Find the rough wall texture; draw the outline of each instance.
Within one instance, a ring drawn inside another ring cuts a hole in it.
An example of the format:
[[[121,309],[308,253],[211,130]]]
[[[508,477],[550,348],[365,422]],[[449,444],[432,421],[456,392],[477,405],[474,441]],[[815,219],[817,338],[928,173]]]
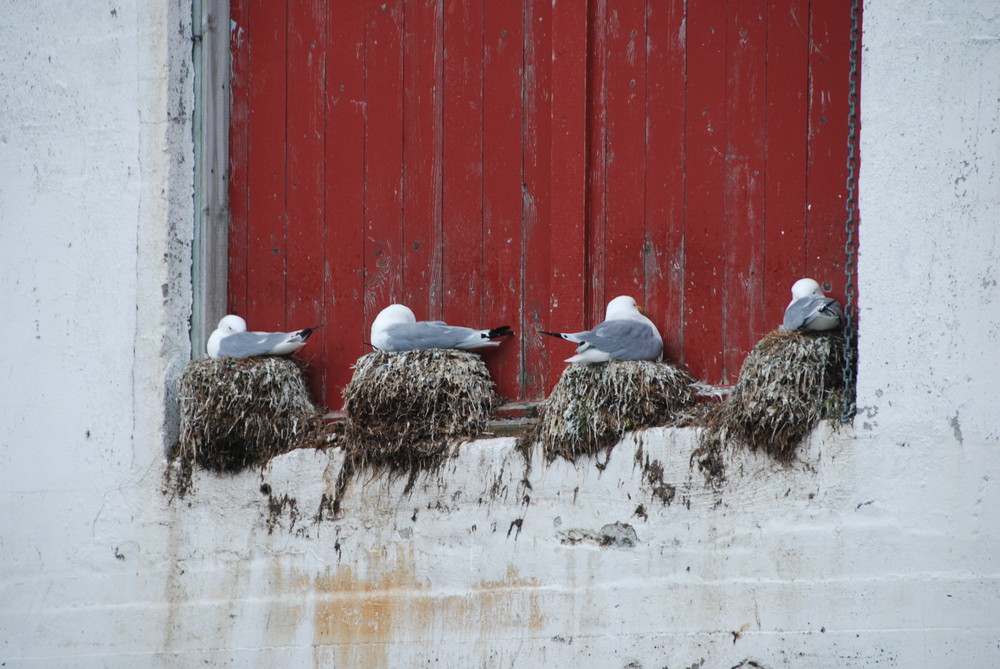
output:
[[[861,336],[858,420],[837,434],[820,429],[795,465],[785,469],[755,455],[731,454],[727,483],[713,490],[688,466],[693,434],[686,430],[652,431],[618,445],[607,463],[524,463],[507,439],[476,442],[406,496],[399,481],[364,479],[349,489],[340,518],[331,519],[323,495],[331,493],[341,462],[339,452],[297,451],[274,460],[264,471],[229,477],[196,474],[194,492],[182,501],[162,492],[163,448],[171,439],[174,380],[187,357],[191,223],[190,6],[182,1],[80,7],[0,1],[0,294],[2,299],[0,381],[0,566],[0,662],[10,666],[272,666],[983,667],[1000,665],[1000,496],[997,479],[1000,296],[996,212],[1000,210],[1000,18],[991,2],[882,2],[866,7],[861,192]]]

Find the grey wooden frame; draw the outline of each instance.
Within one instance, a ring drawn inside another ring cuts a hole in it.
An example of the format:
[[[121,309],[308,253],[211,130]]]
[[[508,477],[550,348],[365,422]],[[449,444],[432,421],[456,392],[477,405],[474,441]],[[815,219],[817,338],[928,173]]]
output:
[[[227,295],[229,202],[228,148],[229,118],[231,100],[230,81],[230,21],[229,0],[192,0],[192,30],[195,79],[194,143],[195,147],[195,219],[192,255],[192,281],[193,297],[191,327],[192,355],[196,358],[204,352],[207,338],[220,318],[226,313]]]

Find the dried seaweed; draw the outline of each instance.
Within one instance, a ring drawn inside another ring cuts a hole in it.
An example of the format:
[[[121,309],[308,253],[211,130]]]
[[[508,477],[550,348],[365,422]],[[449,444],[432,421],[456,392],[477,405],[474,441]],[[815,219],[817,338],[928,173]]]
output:
[[[218,359],[202,358],[192,361],[181,375],[179,386],[180,414],[180,437],[175,454],[180,472],[192,463],[215,472],[237,472],[251,466],[261,466],[274,456],[300,447],[316,445],[324,430],[322,415],[309,397],[300,365],[296,359],[274,357],[226,358]]]
[[[408,475],[407,491],[411,487],[418,472],[438,467],[455,444],[482,434],[501,402],[488,371],[479,356],[465,351],[445,349],[432,349],[399,353],[374,352],[358,359],[352,380],[344,390],[346,423],[343,441],[347,455],[341,475],[334,507],[336,512],[349,476],[367,469],[388,471],[394,475]]]
[[[562,457],[570,460],[609,451],[627,432],[657,426],[687,424],[695,417],[693,380],[685,371],[673,365],[643,361],[613,361],[599,364],[573,364],[568,366],[546,402],[541,420],[517,443],[526,455],[533,444],[540,442],[547,460]]]
[[[842,333],[802,333],[779,330],[766,335],[755,347],[745,361],[738,381],[727,398],[709,418],[699,438],[699,445],[693,456],[709,478],[719,480],[725,475],[720,453],[727,443],[765,452],[786,465],[794,458],[797,447],[820,421],[838,416],[844,390],[842,369],[845,350],[845,339]]]

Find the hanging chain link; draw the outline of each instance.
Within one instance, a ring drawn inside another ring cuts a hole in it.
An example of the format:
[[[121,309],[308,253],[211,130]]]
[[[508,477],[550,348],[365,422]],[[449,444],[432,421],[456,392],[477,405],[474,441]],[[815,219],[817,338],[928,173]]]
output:
[[[855,356],[856,336],[853,317],[856,267],[855,254],[856,250],[855,233],[857,218],[856,187],[857,157],[858,56],[859,38],[859,0],[851,0],[851,13],[849,94],[848,135],[847,141],[848,149],[846,187],[845,252],[845,311],[846,321],[844,330],[845,348],[843,363],[844,388],[840,419],[841,422],[850,422],[856,411],[856,401]]]

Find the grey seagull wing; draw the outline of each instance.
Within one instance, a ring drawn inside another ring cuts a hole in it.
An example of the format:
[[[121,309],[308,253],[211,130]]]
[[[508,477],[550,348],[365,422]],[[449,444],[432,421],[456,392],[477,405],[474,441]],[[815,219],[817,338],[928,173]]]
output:
[[[845,319],[843,309],[834,298],[809,296],[793,301],[785,311],[782,328],[789,330],[798,330],[807,326],[819,316],[823,315],[829,318],[836,318],[842,324]]]
[[[606,321],[597,326],[593,330],[576,334],[585,345],[606,352],[615,360],[655,360],[661,355],[663,346],[662,340],[651,326],[646,323],[625,319]]]
[[[288,333],[266,333],[242,332],[229,335],[220,341],[219,352],[220,356],[239,357],[246,357],[268,354],[273,348],[286,341],[292,336]]]
[[[388,351],[399,351],[420,350],[432,348],[452,348],[469,337],[473,329],[459,326],[450,326],[441,322],[402,323],[389,326],[385,331],[389,341]]]

